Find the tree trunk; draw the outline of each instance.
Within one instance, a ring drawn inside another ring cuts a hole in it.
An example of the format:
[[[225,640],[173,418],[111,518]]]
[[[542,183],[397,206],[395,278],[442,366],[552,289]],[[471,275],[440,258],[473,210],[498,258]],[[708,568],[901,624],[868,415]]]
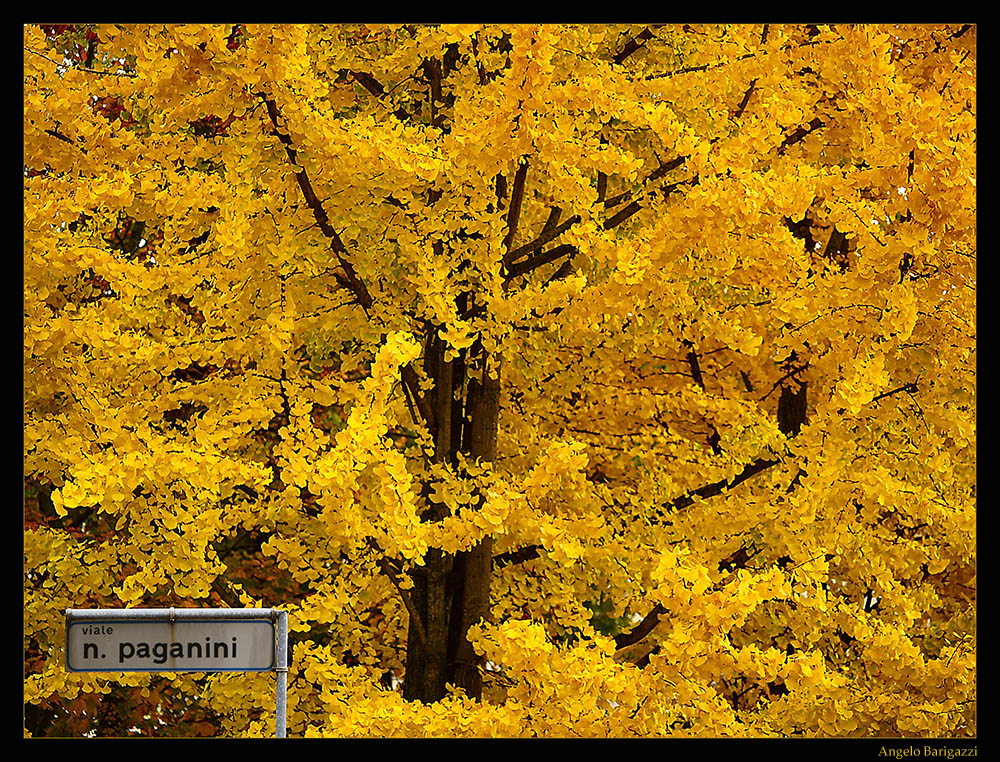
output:
[[[453,624],[449,651],[453,654],[449,672],[449,681],[464,688],[470,698],[481,699],[482,684],[476,656],[467,638],[469,627],[488,616],[493,544],[492,538],[488,534],[470,551],[459,553],[454,570],[456,578],[456,600],[461,604],[453,606]],[[496,458],[500,384],[499,368],[495,369],[496,377],[490,378],[484,365],[482,377],[470,377],[468,387],[468,426],[463,439],[463,451],[478,461],[492,463]],[[477,508],[482,506],[485,496],[480,495]]]
[[[477,658],[467,638],[468,628],[488,615],[493,542],[488,536],[472,549],[452,555],[433,549],[427,554],[424,565],[413,572],[414,586],[411,593],[415,609],[422,620],[427,639],[424,644],[412,620],[408,632],[404,697],[409,700],[436,701],[446,696],[446,682],[462,688],[470,698],[481,699],[482,685]],[[428,341],[425,357],[425,370],[435,383],[428,400],[435,414],[435,461],[456,465],[459,450],[472,460],[492,462],[496,457],[500,383],[497,368],[492,379],[486,371],[490,358],[481,354],[475,367],[466,368],[466,353],[445,363],[443,343],[435,337]],[[422,519],[436,522],[445,516],[446,507],[429,503]],[[430,491],[430,485],[424,485],[425,499]],[[480,507],[485,496],[479,495]]]

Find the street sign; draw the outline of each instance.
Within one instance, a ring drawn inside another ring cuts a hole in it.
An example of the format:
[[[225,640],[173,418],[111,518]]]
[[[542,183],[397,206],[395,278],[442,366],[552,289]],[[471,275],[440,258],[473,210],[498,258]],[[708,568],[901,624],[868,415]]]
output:
[[[67,622],[66,662],[68,671],[188,671],[207,672],[230,671],[271,671],[275,665],[275,624],[268,619],[242,619],[168,620],[134,620],[110,617],[102,619]]]
[[[189,609],[66,609],[66,669],[75,672],[174,672],[275,671],[277,679],[275,737],[286,737],[288,651],[288,613],[279,609]]]

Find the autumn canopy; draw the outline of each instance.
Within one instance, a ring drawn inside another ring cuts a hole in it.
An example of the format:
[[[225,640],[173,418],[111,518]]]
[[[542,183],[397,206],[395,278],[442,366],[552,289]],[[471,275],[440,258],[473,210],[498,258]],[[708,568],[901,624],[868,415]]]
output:
[[[24,687],[26,735],[269,736],[275,732],[273,674],[67,673],[62,612],[68,607],[284,607],[291,619],[288,736],[975,736],[976,27],[969,25],[48,25],[24,27]]]

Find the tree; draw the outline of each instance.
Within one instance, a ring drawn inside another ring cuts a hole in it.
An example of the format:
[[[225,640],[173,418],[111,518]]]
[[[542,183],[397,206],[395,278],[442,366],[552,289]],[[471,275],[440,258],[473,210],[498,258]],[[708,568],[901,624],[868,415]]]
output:
[[[68,606],[285,606],[292,621],[289,735],[448,735],[975,736],[975,27],[971,25],[406,25],[242,26],[53,25],[24,27],[25,597],[26,733],[270,735],[274,689],[266,675],[65,674],[61,612]]]

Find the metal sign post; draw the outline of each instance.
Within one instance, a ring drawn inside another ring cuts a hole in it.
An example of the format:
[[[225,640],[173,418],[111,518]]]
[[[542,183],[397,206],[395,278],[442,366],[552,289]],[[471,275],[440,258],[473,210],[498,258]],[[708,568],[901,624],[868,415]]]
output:
[[[277,663],[275,669],[277,676],[276,716],[276,738],[284,738],[286,734],[286,707],[287,685],[287,668],[288,664],[287,653],[288,616],[286,611],[277,611]]]
[[[275,671],[277,678],[276,715],[276,737],[285,738],[288,653],[288,614],[278,609],[70,609],[66,609],[66,667],[67,671],[138,672],[182,672]]]

